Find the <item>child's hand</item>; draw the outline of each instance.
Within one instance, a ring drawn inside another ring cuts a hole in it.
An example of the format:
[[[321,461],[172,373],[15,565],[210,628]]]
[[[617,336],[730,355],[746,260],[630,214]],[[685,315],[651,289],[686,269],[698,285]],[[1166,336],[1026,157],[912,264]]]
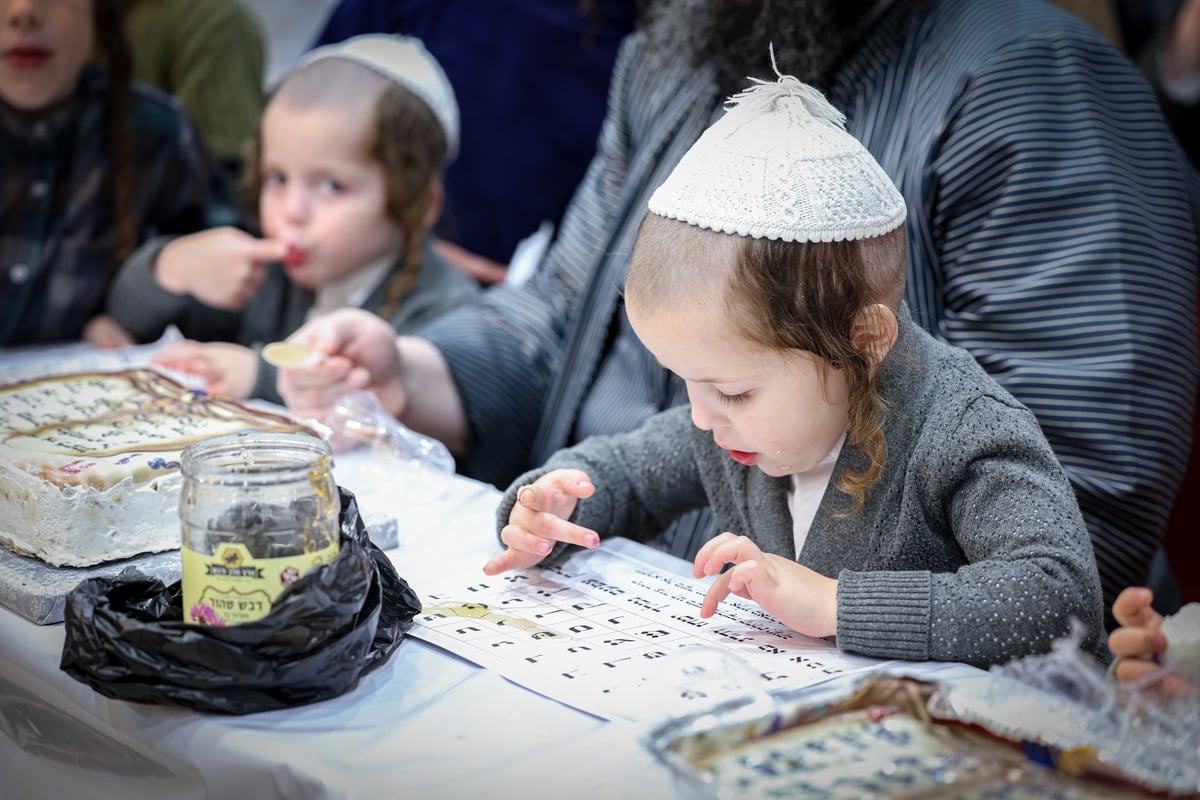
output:
[[[695,558],[693,572],[694,577],[719,576],[706,593],[700,616],[706,619],[714,614],[719,603],[731,593],[753,601],[778,620],[797,632],[814,637],[834,636],[837,625],[837,580],[825,577],[789,559],[765,553],[748,537],[726,532],[714,538],[701,547]],[[722,573],[725,564],[734,564],[732,568]]]
[[[92,318],[84,327],[82,338],[84,342],[103,349],[111,349],[136,344],[135,339],[114,319],[106,314],[101,314]]]
[[[1165,38],[1164,44],[1165,50],[1164,67],[1168,78],[1178,83],[1186,83],[1200,75],[1200,0],[1185,0],[1180,7],[1174,19],[1173,28]]]
[[[403,382],[404,372],[393,327],[376,315],[361,309],[346,308],[319,316],[302,327],[286,340],[327,356],[319,363],[308,366],[279,370],[277,389],[290,411],[301,418],[323,420],[331,407],[344,395],[354,391],[365,390],[374,392],[387,411],[397,418],[402,417],[407,405],[407,392]]]
[[[1131,587],[1123,590],[1113,602],[1112,612],[1120,627],[1111,632],[1108,639],[1109,649],[1116,658],[1114,673],[1120,681],[1134,681],[1159,669],[1158,660],[1168,644],[1160,630],[1164,618],[1152,608],[1153,594],[1148,588]]]
[[[252,349],[237,344],[218,342],[204,343],[188,340],[170,344],[153,357],[151,364],[196,376],[204,381],[207,392],[237,399],[247,398],[253,390],[257,376],[258,354]]]
[[[233,227],[221,227],[181,237],[171,242],[160,252],[155,267],[155,276],[160,286],[173,293],[190,295],[206,305],[225,310],[240,310],[250,301],[265,278],[267,263],[284,260],[290,247],[284,240],[260,239]]]
[[[508,267],[471,252],[451,242],[440,239],[434,239],[432,246],[434,251],[453,267],[484,286],[502,282],[507,275]]]
[[[528,567],[536,564],[550,554],[557,542],[566,542],[590,548],[599,546],[599,538],[596,532],[567,521],[575,509],[577,500],[591,496],[596,489],[586,474],[579,470],[561,469],[549,472],[533,483],[520,488],[507,525],[501,530],[501,539],[507,546],[507,550],[490,560],[483,568],[485,574],[494,575],[510,569]]]

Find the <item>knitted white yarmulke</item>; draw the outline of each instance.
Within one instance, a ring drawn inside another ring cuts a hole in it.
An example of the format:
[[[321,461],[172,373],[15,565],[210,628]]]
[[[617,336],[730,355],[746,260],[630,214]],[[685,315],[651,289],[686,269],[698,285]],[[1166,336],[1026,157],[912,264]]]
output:
[[[366,34],[314,49],[299,61],[297,68],[325,58],[342,58],[357,62],[400,84],[421,99],[431,109],[441,125],[446,136],[450,159],[457,154],[459,139],[459,111],[454,91],[441,66],[418,38],[400,35],[380,34]]]
[[[650,212],[712,230],[755,238],[816,242],[855,240],[882,235],[902,225],[906,215],[905,203],[896,186],[862,144],[844,129],[844,116],[815,89],[790,76],[780,75],[777,81],[754,81],[755,85],[727,100],[727,112],[704,132],[648,202]]]

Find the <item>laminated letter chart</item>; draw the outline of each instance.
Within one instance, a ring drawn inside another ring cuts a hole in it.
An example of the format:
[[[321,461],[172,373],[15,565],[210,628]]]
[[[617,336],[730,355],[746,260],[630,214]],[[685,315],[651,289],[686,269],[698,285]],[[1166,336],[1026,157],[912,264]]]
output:
[[[675,575],[627,555],[602,549],[579,552],[557,563],[502,574],[458,590],[428,593],[410,634],[496,672],[529,689],[602,718],[641,723],[705,708],[722,699],[816,684],[847,673],[878,668],[884,662],[842,653],[830,642],[803,636],[780,624],[754,604],[731,595],[708,620],[698,616],[708,582]]]

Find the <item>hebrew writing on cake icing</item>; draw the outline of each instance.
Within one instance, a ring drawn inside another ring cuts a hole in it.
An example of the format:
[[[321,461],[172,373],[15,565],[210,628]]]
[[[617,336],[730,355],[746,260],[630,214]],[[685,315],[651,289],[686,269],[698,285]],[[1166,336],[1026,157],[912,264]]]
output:
[[[179,547],[180,538],[178,515],[180,452],[191,442],[241,430],[312,431],[292,418],[193,390],[151,369],[133,369],[115,372],[78,373],[19,382],[0,387],[0,542],[20,553],[35,556],[55,566],[85,566]]]

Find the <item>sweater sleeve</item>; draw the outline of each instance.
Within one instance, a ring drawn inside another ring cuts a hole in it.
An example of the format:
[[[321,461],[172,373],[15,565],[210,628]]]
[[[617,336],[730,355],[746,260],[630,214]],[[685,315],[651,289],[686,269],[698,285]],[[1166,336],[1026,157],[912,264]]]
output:
[[[644,542],[658,534],[683,513],[706,506],[707,500],[693,448],[694,437],[689,408],[682,405],[649,418],[640,429],[624,434],[591,437],[578,445],[557,452],[544,466],[521,475],[506,491],[497,509],[497,532],[504,526],[515,503],[518,488],[555,469],[572,468],[584,470],[597,489],[593,496],[578,503],[572,521],[597,531],[601,537],[620,536]]]
[[[155,262],[162,250],[174,237],[159,237],[142,245],[122,265],[108,292],[106,303],[106,311],[139,341],[146,342],[156,340],[170,324],[176,324],[187,338],[205,341],[235,341],[241,319],[238,313],[209,307],[189,296],[171,293],[160,286],[154,276]]]
[[[969,405],[956,425],[931,425],[911,463],[909,480],[920,482],[920,495],[933,499],[927,514],[945,521],[925,532],[914,532],[914,541],[937,536],[933,528],[949,527],[967,563],[955,572],[842,570],[838,577],[838,644],[845,649],[878,657],[965,662],[985,666],[1032,653],[1048,651],[1053,640],[1063,636],[1068,618],[1075,617],[1087,627],[1086,646],[1099,657],[1105,656],[1099,579],[1086,529],[1068,481],[1040,431],[1033,415],[1014,401],[985,395]]]

